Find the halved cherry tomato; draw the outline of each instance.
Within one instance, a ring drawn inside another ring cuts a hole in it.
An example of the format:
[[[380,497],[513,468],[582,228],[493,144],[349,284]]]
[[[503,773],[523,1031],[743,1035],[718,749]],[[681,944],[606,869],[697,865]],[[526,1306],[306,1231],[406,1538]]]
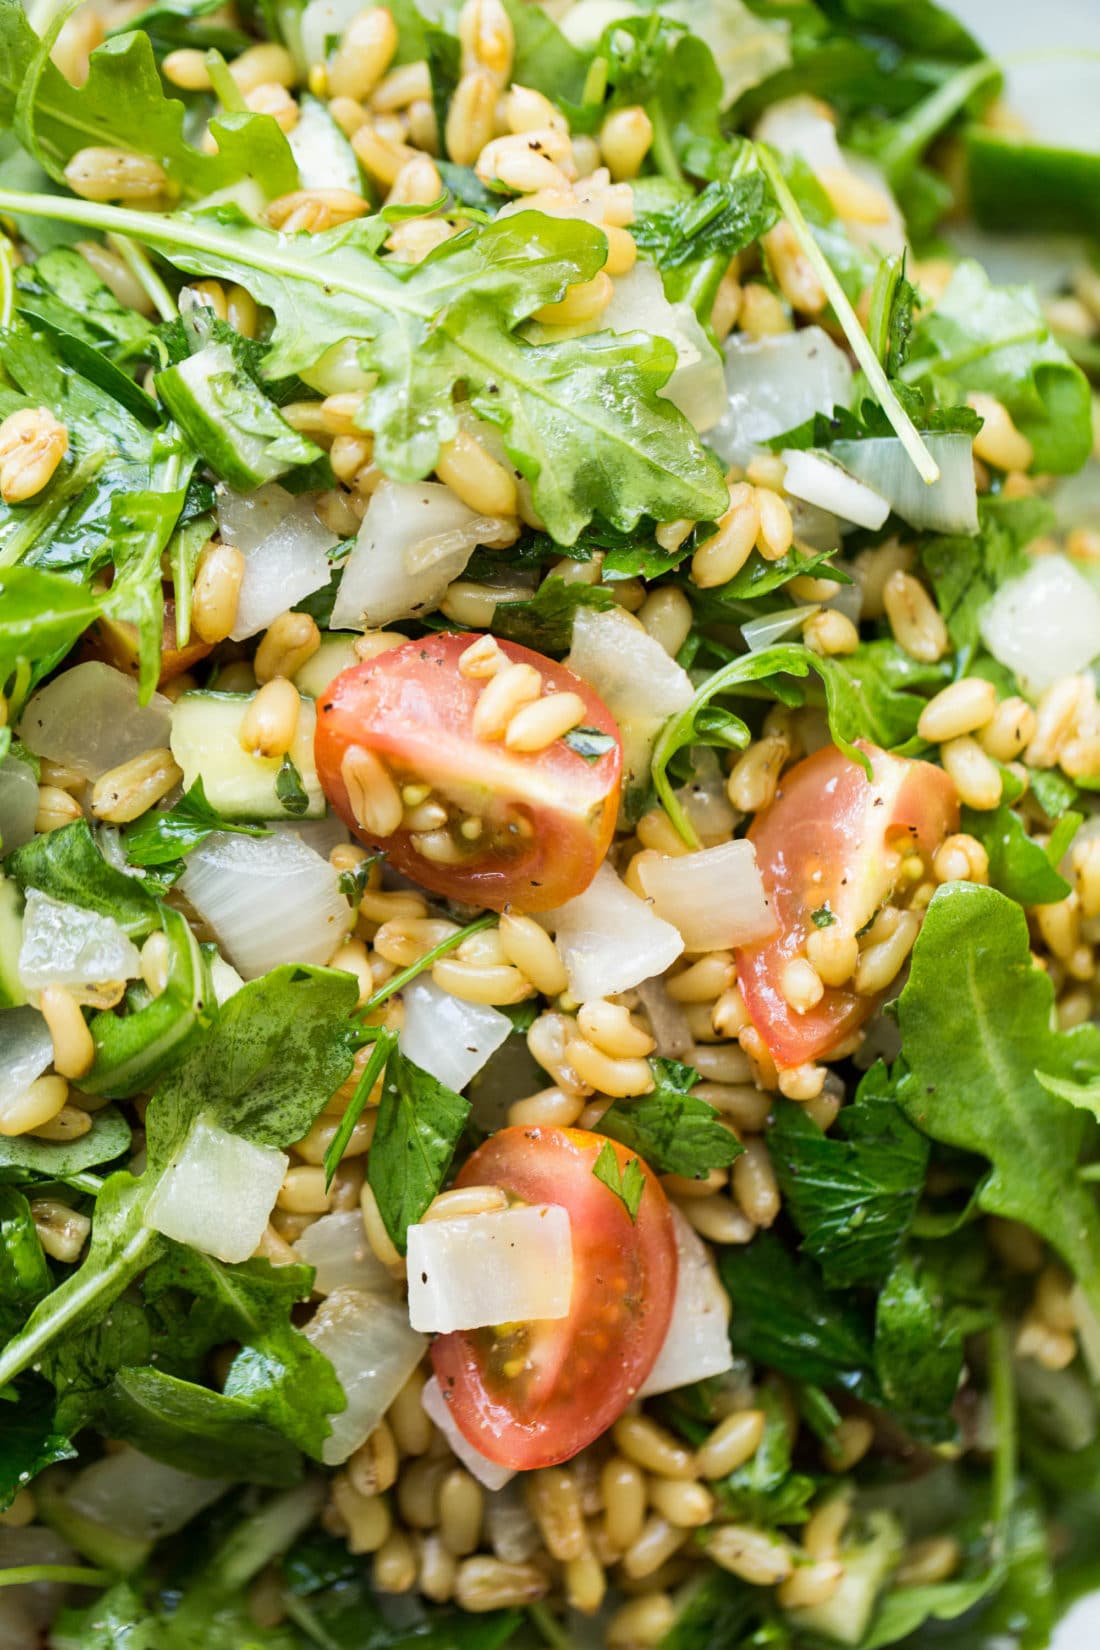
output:
[[[444,634],[401,645],[339,675],[318,702],[315,754],[322,787],[336,811],[365,843],[384,849],[392,865],[425,887],[445,896],[499,910],[510,904],[531,912],[555,907],[586,889],[607,852],[616,823],[623,754],[615,720],[593,690],[569,669],[515,643],[498,643],[510,662],[531,664],[543,675],[544,693],[573,692],[585,702],[584,726],[611,742],[591,761],[560,738],[537,753],[508,751],[502,740],[475,737],[472,727],[473,712],[486,679],[462,675],[458,661],[477,636]],[[346,752],[355,745],[379,757],[408,803],[401,824],[387,836],[372,834],[354,814],[341,768]],[[446,823],[432,824],[431,804],[446,811]]]
[[[571,1308],[565,1319],[450,1333],[433,1342],[432,1360],[441,1391],[463,1436],[489,1459],[520,1471],[543,1467],[571,1458],[614,1422],[630,1402],[654,1365],[668,1328],[676,1286],[677,1250],[669,1207],[662,1187],[644,1164],[645,1186],[633,1225],[621,1199],[591,1172],[605,1139],[587,1131],[570,1128],[512,1126],[499,1131],[471,1156],[457,1178],[457,1185],[496,1184],[524,1202],[564,1205],[570,1215],[574,1266]],[[634,1155],[615,1142],[611,1144],[622,1170]]]
[[[952,782],[942,769],[923,761],[898,758],[860,740],[859,747],[871,760],[874,779],[833,745],[819,750],[784,775],[775,801],[759,814],[748,832],[779,927],[772,940],[736,951],[737,977],[752,1021],[780,1068],[825,1057],[869,1017],[879,1001],[843,987],[828,987],[816,1007],[797,1014],[783,997],[780,980],[787,963],[804,955],[816,912],[856,935],[889,899],[898,882],[903,860],[918,854],[926,863],[947,835],[958,829],[958,802]]]

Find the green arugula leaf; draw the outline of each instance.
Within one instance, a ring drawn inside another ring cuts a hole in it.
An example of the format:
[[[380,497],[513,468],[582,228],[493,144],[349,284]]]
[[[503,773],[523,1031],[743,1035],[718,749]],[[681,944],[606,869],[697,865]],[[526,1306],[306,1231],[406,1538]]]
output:
[[[1000,497],[979,499],[979,534],[929,537],[922,546],[922,561],[932,580],[938,606],[946,622],[953,646],[965,665],[980,646],[979,615],[1001,584],[1025,571],[1030,564],[1024,549],[1035,539],[1052,530],[1055,518],[1049,504],[1038,498],[1009,499]]]
[[[963,809],[962,829],[980,841],[989,855],[989,884],[1022,905],[1029,906],[1057,902],[1068,897],[1072,886],[1056,869],[1083,818],[1080,813],[1068,812],[1063,815],[1046,848],[1029,836],[1023,819],[1006,804],[983,812]]]
[[[59,902],[74,904],[113,919],[131,939],[140,940],[160,925],[160,903],[138,878],[131,877],[109,865],[98,848],[87,820],[81,820],[34,838],[12,853],[5,862],[5,872],[24,889],[34,887]]]
[[[955,883],[935,895],[913,951],[910,975],[898,1001],[898,1018],[909,1073],[900,1081],[896,1097],[911,1122],[934,1139],[988,1159],[992,1168],[977,1193],[983,1211],[1023,1222],[1050,1243],[1075,1275],[1093,1310],[1100,1310],[1100,1219],[1091,1189],[1081,1183],[1076,1172],[1087,1118],[1049,1096],[1036,1075],[1037,1069],[1068,1083],[1092,1078],[1100,1068],[1100,1031],[1088,1024],[1066,1033],[1051,1030],[1052,986],[1046,975],[1032,964],[1025,916],[1020,907],[993,889]]]
[[[615,604],[611,592],[602,586],[568,581],[559,575],[551,575],[544,580],[530,600],[498,603],[494,610],[492,625],[494,633],[506,639],[548,654],[564,654],[570,649],[574,617],[579,607],[607,610]]]
[[[90,1130],[78,1139],[67,1142],[42,1140],[28,1135],[0,1138],[0,1182],[21,1183],[33,1178],[64,1182],[86,1171],[117,1160],[128,1150],[131,1142],[131,1127],[125,1116],[115,1106],[108,1106],[92,1114]]]
[[[1040,1070],[1035,1073],[1042,1086],[1049,1094],[1081,1110],[1091,1112],[1100,1122],[1100,1076],[1081,1081],[1070,1078],[1062,1078]]]
[[[714,1107],[689,1093],[699,1076],[691,1067],[669,1059],[653,1058],[649,1062],[655,1085],[651,1092],[627,1101],[614,1101],[600,1120],[599,1131],[637,1153],[657,1174],[674,1174],[694,1178],[705,1178],[710,1169],[729,1166],[743,1149],[721,1122]]]
[[[120,147],[133,153],[135,138],[164,169],[176,195],[199,198],[251,177],[269,198],[297,187],[297,169],[284,135],[271,115],[224,114],[210,124],[219,149],[210,155],[188,142],[184,134],[186,106],[165,95],[150,39],[140,31],[114,36],[93,53],[88,78],[82,86],[74,88],[49,60],[52,31],[40,43],[17,0],[0,0],[0,125],[13,125],[19,140],[56,182],[64,182],[64,169],[74,154],[90,146]]]
[[[54,1423],[60,1432],[74,1436],[92,1421],[104,1392],[121,1369],[130,1365],[142,1365],[149,1361],[152,1347],[151,1330],[138,1301],[123,1299],[115,1303],[110,1313],[99,1322],[51,1347],[41,1362],[41,1370],[53,1383],[58,1399]]]
[[[622,1168],[611,1143],[605,1141],[594,1163],[592,1173],[599,1180],[621,1201],[633,1224],[636,1220],[645,1186],[645,1177],[638,1158],[631,1158]]]
[[[47,1383],[36,1378],[28,1387],[20,1391],[18,1403],[4,1405],[4,1424],[0,1429],[0,1510],[6,1510],[22,1488],[48,1466],[75,1456],[77,1451],[70,1441],[54,1429],[54,1396]]]
[[[293,1484],[301,1477],[301,1458],[295,1445],[281,1432],[259,1419],[251,1403],[171,1376],[151,1366],[121,1369],[99,1399],[97,1421],[107,1436],[124,1439],[143,1453],[190,1473],[216,1478],[234,1478],[267,1485]]]
[[[928,1160],[928,1144],[897,1107],[884,1066],[879,1063],[863,1077],[853,1103],[841,1109],[834,1129],[825,1134],[802,1107],[783,1101],[777,1104],[774,1124],[767,1136],[768,1149],[784,1196],[784,1205],[802,1236],[802,1250],[819,1262],[827,1286],[879,1285],[894,1265],[916,1209]]]
[[[368,1178],[389,1236],[400,1253],[405,1253],[407,1227],[418,1222],[440,1189],[470,1113],[470,1103],[416,1065],[396,1047],[389,1056],[368,1164]]]
[[[1049,821],[1058,821],[1069,811],[1073,809],[1078,800],[1079,794],[1077,786],[1058,769],[1028,769],[1028,794],[1038,805]]]
[[[12,1187],[0,1184],[0,1323],[6,1318],[9,1307],[19,1308],[38,1299],[49,1290],[51,1283],[50,1273],[27,1199]]]
[[[48,661],[48,669],[61,660],[101,610],[101,601],[98,595],[58,575],[23,566],[0,568],[0,683],[6,683],[21,661],[32,664]]]
[[[182,857],[216,831],[263,837],[271,834],[267,826],[228,821],[207,801],[201,775],[177,803],[167,810],[149,812],[128,826],[123,834],[123,846],[129,863],[139,867],[166,865]]]
[[[101,347],[124,346],[127,352],[144,346],[156,334],[152,321],[120,303],[82,255],[71,248],[58,247],[40,256],[33,264],[23,265],[16,272],[15,306],[23,316],[43,323],[53,330]]]
[[[142,32],[148,36],[158,56],[179,48],[219,51],[228,57],[235,56],[253,43],[252,38],[242,30],[227,23],[220,15],[220,0],[155,0],[151,4],[110,33]]]

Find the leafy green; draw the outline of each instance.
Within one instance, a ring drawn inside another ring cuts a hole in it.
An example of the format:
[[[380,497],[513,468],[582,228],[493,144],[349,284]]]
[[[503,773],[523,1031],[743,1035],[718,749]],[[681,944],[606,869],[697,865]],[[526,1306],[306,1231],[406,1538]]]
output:
[[[949,1308],[930,1268],[923,1268],[915,1258],[905,1255],[895,1264],[877,1299],[874,1350],[875,1370],[888,1403],[900,1411],[945,1415],[956,1397],[963,1360],[963,1334],[969,1326],[958,1310]]]
[[[374,1034],[373,1046],[342,1116],[340,1123],[325,1153],[324,1163],[326,1177],[326,1189],[331,1185],[355,1128],[369,1100],[376,1082],[397,1046],[397,1032],[383,1027],[371,1028]]]
[[[711,1566],[683,1596],[675,1622],[660,1641],[659,1650],[736,1650],[756,1642],[752,1629],[768,1612],[762,1589],[748,1585],[732,1575]],[[760,1643],[768,1642],[761,1634]]]
[[[602,586],[569,581],[558,574],[546,577],[530,600],[498,603],[494,610],[492,625],[494,633],[506,639],[545,653],[560,655],[568,651],[571,645],[574,616],[580,606],[606,610],[615,605],[611,592]]]
[[[12,1307],[19,1308],[38,1299],[49,1290],[51,1280],[49,1270],[27,1199],[13,1187],[0,1185],[0,1326],[4,1323]]]
[[[122,1438],[144,1453],[187,1472],[216,1478],[233,1477],[264,1484],[281,1485],[295,1482],[300,1474],[300,1458],[294,1444],[281,1432],[259,1419],[253,1404],[179,1379],[151,1366],[121,1369],[99,1399],[96,1418],[107,1436]]]
[[[152,4],[128,19],[122,28],[111,32],[140,31],[148,35],[157,55],[179,48],[206,50],[215,49],[228,56],[234,56],[252,44],[251,38],[240,29],[232,26],[220,14],[220,0],[153,0]]]
[[[288,753],[285,755],[275,778],[275,794],[285,812],[292,817],[298,817],[305,813],[309,806],[309,797],[302,780],[302,775]]]
[[[1071,811],[1064,813],[1045,847],[1028,835],[1024,820],[1010,807],[1004,804],[996,809],[984,811],[963,809],[962,829],[982,843],[989,856],[989,884],[1019,903],[1027,906],[1057,902],[1069,896],[1072,888],[1057,868],[1083,816]]]
[[[176,804],[162,811],[152,810],[128,826],[123,836],[123,844],[128,861],[138,867],[166,865],[182,857],[217,830],[259,837],[271,834],[267,827],[226,820],[207,800],[201,774]]]
[[[470,1103],[412,1062],[397,1048],[389,1056],[368,1164],[368,1178],[389,1236],[401,1254],[405,1252],[407,1226],[417,1223],[441,1187],[470,1113]]]
[[[934,896],[913,952],[910,976],[898,1002],[898,1017],[908,1069],[896,1093],[909,1121],[932,1138],[989,1159],[991,1167],[977,1194],[983,1211],[1020,1221],[1045,1238],[1071,1268],[1094,1311],[1100,1306],[1100,1219],[1092,1192],[1078,1178],[1077,1165],[1087,1120],[1083,1114],[1049,1096],[1036,1075],[1037,1068],[1061,1081],[1078,1081],[1100,1072],[1100,1033],[1090,1024],[1062,1033],[1051,1029],[1053,992],[1049,978],[1032,963],[1025,917],[1020,907],[993,889],[955,883]]]
[[[773,1386],[762,1386],[757,1396],[758,1406],[765,1414],[765,1430],[758,1448],[746,1463],[712,1485],[723,1511],[734,1518],[769,1527],[804,1522],[808,1516],[808,1505],[818,1489],[815,1481],[806,1474],[792,1471],[792,1433],[788,1414],[781,1395]]]
[[[718,254],[726,261],[772,227],[777,215],[761,174],[751,171],[728,181],[708,183],[698,196],[690,196],[671,210],[643,213],[636,218],[630,229],[640,250],[649,254],[663,272]]]
[[[131,1143],[130,1123],[116,1107],[109,1106],[92,1114],[90,1131],[72,1141],[48,1141],[28,1135],[0,1138],[0,1180],[20,1183],[32,1177],[61,1181],[121,1157]]]
[[[55,574],[23,566],[0,568],[0,682],[6,682],[21,660],[32,664],[45,660],[52,664],[63,658],[85,629],[101,612],[101,602],[98,595]]]
[[[9,1507],[20,1489],[48,1466],[74,1456],[77,1452],[70,1441],[54,1429],[54,1398],[47,1383],[36,1379],[18,1394],[18,1404],[5,1404],[0,1432],[0,1511]]]
[[[71,248],[58,247],[40,256],[33,264],[23,265],[16,272],[15,306],[24,317],[42,322],[53,330],[101,348],[123,347],[128,351],[145,345],[154,334],[153,323],[136,311],[121,304],[83,256]]]
[[[605,1141],[598,1154],[591,1173],[618,1198],[626,1210],[632,1223],[636,1220],[646,1182],[638,1157],[631,1157],[624,1165],[620,1165],[618,1157],[609,1141]]]
[[[769,1150],[783,1194],[785,1207],[802,1236],[802,1250],[819,1262],[828,1287],[881,1283],[895,1263],[916,1208],[928,1160],[928,1144],[900,1111],[881,1063],[864,1076],[853,1102],[842,1109],[832,1130],[826,1135],[800,1105],[778,1101],[774,1124],[767,1137]]]
[[[699,1074],[690,1067],[673,1060],[656,1057],[649,1062],[655,1085],[651,1092],[627,1101],[615,1100],[603,1115],[598,1130],[638,1154],[655,1172],[704,1179],[710,1169],[728,1166],[740,1153],[741,1147],[710,1104],[690,1094]]]
[[[914,330],[912,356],[903,376],[913,381],[930,376],[941,398],[961,400],[970,392],[984,392],[1000,400],[1034,448],[1034,468],[1038,471],[1064,473],[1081,468],[1091,449],[1091,400],[1087,379],[1052,338],[1034,292],[1028,287],[994,287],[980,265],[968,259],[958,265],[949,285],[934,307],[924,313]]]
[[[78,905],[114,920],[131,939],[141,939],[160,924],[159,903],[138,878],[130,877],[107,863],[96,844],[88,822],[82,819],[34,838],[12,853],[5,862],[5,872],[23,888],[34,887],[60,902]]]
[[[616,745],[616,741],[613,735],[602,732],[597,728],[580,725],[563,735],[563,742],[591,766]]]
[[[1026,545],[1053,528],[1054,518],[1050,506],[1042,499],[993,497],[979,500],[979,534],[938,536],[927,539],[921,548],[922,561],[931,578],[938,606],[945,620],[954,649],[960,655],[964,666],[980,646],[979,619],[982,610],[1002,583],[1025,571],[1030,564],[1025,553]]]

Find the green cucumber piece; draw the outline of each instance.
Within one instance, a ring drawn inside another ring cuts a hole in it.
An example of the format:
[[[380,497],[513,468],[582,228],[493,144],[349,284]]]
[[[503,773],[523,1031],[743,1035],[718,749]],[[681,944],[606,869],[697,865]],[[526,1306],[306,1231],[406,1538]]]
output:
[[[878,1510],[869,1513],[864,1521],[861,1540],[845,1545],[839,1557],[844,1566],[844,1577],[838,1590],[828,1602],[817,1606],[804,1606],[786,1611],[788,1620],[804,1633],[816,1635],[845,1646],[856,1646],[863,1640],[882,1589],[901,1558],[904,1541],[899,1523],[890,1512]]]
[[[299,119],[288,137],[288,142],[298,168],[301,189],[340,188],[360,195],[364,194],[363,181],[355,152],[344,133],[328,113],[325,105],[307,93],[301,97]]]
[[[240,367],[227,343],[210,343],[184,361],[156,375],[155,386],[162,402],[213,472],[236,491],[250,491],[300,465],[307,465],[324,456],[315,443],[291,428],[261,390]]]
[[[134,1012],[124,1015],[108,1011],[96,1014],[89,1024],[97,1052],[91,1071],[81,1079],[81,1088],[88,1093],[122,1099],[148,1090],[168,1063],[178,1058],[190,1037],[213,1022],[216,1006],[209,973],[198,943],[184,917],[166,905],[162,909],[162,925],[169,944],[169,966],[165,991]]]
[[[295,738],[288,754],[300,776],[308,800],[304,813],[293,815],[277,795],[276,782],[282,763],[280,758],[265,758],[246,753],[240,742],[241,723],[254,696],[213,692],[195,692],[182,695],[174,705],[170,740],[173,756],[183,770],[183,786],[186,791],[201,777],[206,799],[223,817],[235,821],[324,817],[325,799],[317,775],[313,752],[316,716],[313,702],[302,700]]]
[[[317,651],[296,673],[293,680],[301,693],[318,700],[334,678],[344,670],[361,662],[355,651],[354,643],[361,638],[355,632],[331,632],[324,637]]]
[[[17,884],[0,874],[0,1009],[21,1006],[27,1002],[27,995],[19,979],[17,964],[22,941],[22,923],[23,897]]]

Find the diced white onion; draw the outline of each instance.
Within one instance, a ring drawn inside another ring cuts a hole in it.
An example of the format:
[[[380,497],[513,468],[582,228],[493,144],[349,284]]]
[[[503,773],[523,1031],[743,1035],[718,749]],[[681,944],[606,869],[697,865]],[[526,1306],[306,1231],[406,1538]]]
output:
[[[734,332],[724,346],[727,408],[721,420],[708,434],[708,443],[726,463],[747,464],[760,444],[799,426],[816,413],[831,414],[836,406],[847,406],[852,394],[852,370],[848,357],[819,326],[811,326],[790,332],[756,339]]]
[[[520,1480],[509,1483],[488,1498],[485,1511],[486,1532],[490,1546],[497,1557],[508,1562],[522,1563],[532,1558],[543,1545],[541,1534],[529,1510]]]
[[[462,574],[476,546],[510,542],[515,527],[502,518],[477,515],[444,484],[427,482],[408,484],[385,481],[373,492],[353,549],[344,568],[333,611],[332,624],[335,628],[362,629],[381,627],[397,619],[421,613],[438,604],[450,583]]]
[[[840,463],[851,473],[887,500],[892,510],[914,527],[945,533],[976,533],[978,529],[977,499],[971,437],[960,433],[924,434],[923,441],[940,469],[940,479],[930,485],[923,481],[898,438],[886,437],[855,441],[836,441],[830,449]]]
[[[844,521],[870,529],[882,527],[891,507],[886,499],[852,475],[823,451],[785,449],[782,454],[786,470],[784,486],[787,492],[827,511]]]
[[[10,752],[0,765],[0,853],[7,854],[29,841],[33,835],[38,805],[38,785],[31,765]]]
[[[799,155],[819,178],[826,181],[828,173],[848,173],[872,187],[881,199],[881,210],[871,220],[862,215],[846,218],[842,210],[838,213],[848,237],[857,245],[872,248],[884,256],[902,251],[906,243],[904,219],[882,170],[864,156],[841,150],[834,121],[822,112],[822,105],[812,96],[800,95],[772,104],[755,127],[754,137],[784,155]]]
[[[219,1007],[244,986],[245,982],[233,967],[217,953],[210,960],[210,973],[215,999]]]
[[[490,1460],[467,1441],[454,1420],[450,1407],[445,1400],[436,1377],[432,1376],[425,1384],[421,1397],[422,1407],[433,1423],[443,1434],[452,1451],[476,1480],[491,1492],[499,1491],[515,1476],[515,1471]]]
[[[296,499],[275,483],[270,483],[245,496],[225,491],[219,496],[218,513],[222,539],[242,550],[246,562],[231,640],[241,641],[266,628],[279,615],[327,583],[331,574],[327,553],[338,541],[337,536],[321,522],[307,498]]]
[[[106,1528],[132,1540],[156,1541],[181,1529],[202,1510],[216,1502],[230,1488],[230,1481],[199,1477],[149,1457],[125,1444],[79,1472],[64,1494],[64,1506]]]
[[[645,1398],[724,1373],[734,1366],[729,1334],[730,1303],[708,1250],[675,1205],[670,1205],[676,1239],[678,1264],[676,1288],[669,1327],[658,1358],[638,1394]]]
[[[613,298],[600,317],[599,328],[620,334],[638,331],[670,341],[677,351],[677,362],[672,374],[659,393],[679,408],[699,432],[710,430],[724,415],[727,403],[722,358],[707,337],[692,306],[685,301],[669,302],[660,273],[654,264],[641,258],[629,272],[615,279]]]
[[[704,952],[757,943],[775,933],[776,921],[767,901],[753,843],[746,840],[737,840],[681,856],[660,856],[639,861],[639,877],[656,913],[678,929],[688,952]]]
[[[567,39],[576,46],[583,49],[595,47],[608,24],[621,21],[635,15],[635,7],[627,0],[577,0],[576,4],[569,6],[561,17],[560,28]]]
[[[573,1285],[572,1241],[569,1215],[562,1206],[529,1205],[457,1219],[432,1221],[409,1226],[407,1258],[409,1320],[415,1330],[440,1333],[484,1327],[499,1323],[563,1318],[568,1315]]]
[[[75,905],[55,901],[37,889],[27,889],[18,971],[21,984],[31,992],[49,985],[85,985],[132,979],[140,974],[140,953],[115,920]]]
[[[726,778],[713,747],[697,746],[691,753],[692,779],[676,791],[677,800],[705,846],[729,839],[738,817],[729,801],[726,786]]]
[[[689,705],[695,693],[688,673],[640,625],[616,607],[607,610],[579,607],[575,616],[567,665],[593,687],[617,721],[651,719],[660,722]]]
[[[1036,697],[1059,678],[1080,671],[1100,653],[1100,591],[1061,553],[1038,558],[1024,574],[1001,585],[982,612],[979,621],[982,638],[995,658],[1014,672],[1025,692]]]
[[[0,1133],[3,1129],[4,1113],[23,1096],[32,1083],[48,1069],[53,1059],[52,1039],[44,1018],[34,1007],[24,1006],[0,1012]]]
[[[749,652],[759,652],[801,629],[807,620],[820,609],[818,604],[785,609],[747,621],[741,625],[741,633]]]
[[[440,989],[426,974],[420,976],[403,989],[404,1020],[399,1043],[407,1058],[460,1094],[512,1032],[512,1023],[508,1016],[489,1006],[464,1001]]]
[[[306,65],[324,64],[333,48],[353,20],[363,8],[359,0],[310,0],[301,15],[300,32],[302,55]]]
[[[144,1224],[170,1238],[231,1264],[246,1260],[257,1250],[289,1165],[289,1157],[273,1148],[256,1145],[200,1117],[192,1126],[183,1145],[157,1183],[146,1208]]]
[[[678,930],[655,914],[649,905],[628,889],[605,860],[587,890],[561,906],[544,914],[543,919],[553,933],[567,973],[571,994],[581,1002],[624,992],[657,975],[663,974],[685,948]]]
[[[662,978],[642,982],[637,988],[638,996],[647,1017],[656,1046],[656,1053],[662,1057],[678,1060],[688,1060],[694,1046],[694,1037],[684,1007],[672,999]]]
[[[351,922],[351,911],[340,889],[337,871],[296,835],[278,833],[262,839],[218,831],[190,853],[179,886],[192,906],[214,931],[219,944],[244,979],[253,979],[281,963],[325,963],[334,952]]]
[[[19,735],[34,754],[73,768],[89,780],[153,747],[166,747],[170,740],[171,702],[156,692],[146,706],[139,705],[137,680],[100,661],[87,661],[61,673],[30,698],[19,724]]]
[[[329,1295],[339,1290],[352,1290],[383,1295],[393,1290],[392,1281],[383,1263],[377,1258],[367,1242],[362,1217],[358,1210],[327,1214],[308,1227],[295,1242],[295,1250],[302,1261],[315,1269],[314,1291],[322,1295]]]
[[[345,1410],[330,1417],[332,1433],[324,1442],[322,1453],[326,1465],[338,1465],[347,1459],[374,1430],[409,1379],[427,1349],[427,1340],[410,1327],[405,1306],[386,1296],[342,1288],[329,1295],[303,1332],[319,1352],[328,1358],[348,1400]]]

